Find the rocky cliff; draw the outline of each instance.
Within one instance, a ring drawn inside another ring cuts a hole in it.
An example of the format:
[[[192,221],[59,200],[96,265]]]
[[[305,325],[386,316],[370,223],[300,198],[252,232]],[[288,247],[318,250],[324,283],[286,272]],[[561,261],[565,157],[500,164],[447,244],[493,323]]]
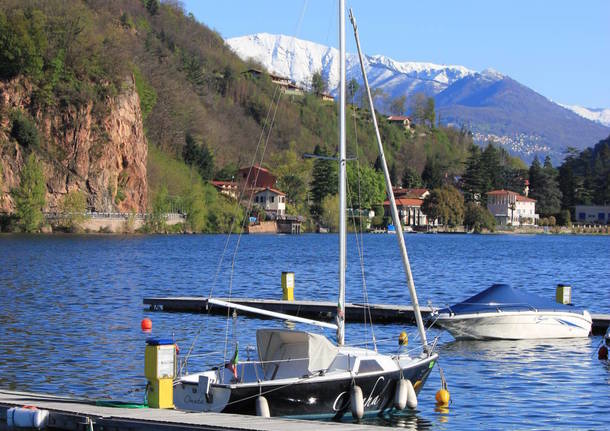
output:
[[[43,163],[47,189],[46,202],[46,211],[56,210],[64,195],[73,190],[79,190],[85,193],[89,210],[101,212],[145,212],[147,204],[147,178],[146,173],[147,143],[143,128],[139,99],[133,80],[128,81],[120,94],[97,103],[85,102],[79,106],[58,104],[41,110],[33,100],[34,89],[25,78],[17,78],[10,81],[0,81],[0,211],[13,212],[14,204],[9,191],[20,183],[20,172],[29,153],[33,151]],[[28,118],[38,131],[39,139],[36,146],[24,146],[14,138],[13,121],[16,114]]]

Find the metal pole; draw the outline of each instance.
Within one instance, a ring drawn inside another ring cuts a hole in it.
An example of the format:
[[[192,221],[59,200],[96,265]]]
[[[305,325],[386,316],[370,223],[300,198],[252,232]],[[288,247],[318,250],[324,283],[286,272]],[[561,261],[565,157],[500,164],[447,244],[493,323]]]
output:
[[[356,22],[351,9],[350,10],[350,19],[353,27],[363,78],[369,102],[369,105],[376,134],[379,152],[385,178],[387,193],[390,201],[390,205],[393,222],[396,229],[396,237],[398,241],[403,263],[407,277],[407,281],[417,325],[424,349],[427,350],[427,341],[425,329],[422,319],[407,252],[403,234],[403,230],[396,204],[386,160],[375,114],[374,106],[365,69],[362,55],[360,45]]]
[[[339,156],[339,219],[340,223],[339,238],[339,300],[337,314],[337,345],[344,345],[345,333],[345,283],[346,261],[346,138],[345,115],[345,98],[346,94],[345,75],[345,0],[339,0],[339,36],[340,58],[340,86],[339,91],[340,95],[339,112],[340,133],[339,142],[340,153]]]

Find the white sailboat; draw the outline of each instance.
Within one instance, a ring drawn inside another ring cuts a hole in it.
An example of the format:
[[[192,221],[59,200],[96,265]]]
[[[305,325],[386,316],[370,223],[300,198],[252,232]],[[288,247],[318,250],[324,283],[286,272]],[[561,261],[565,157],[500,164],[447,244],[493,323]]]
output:
[[[417,403],[416,395],[421,390],[438,357],[428,345],[414,286],[403,235],[397,235],[422,345],[422,351],[413,356],[406,353],[387,355],[373,350],[345,345],[345,324],[346,216],[346,147],[345,114],[346,87],[345,76],[345,11],[344,0],[339,1],[340,32],[340,103],[339,206],[340,222],[339,245],[339,295],[336,324],[316,321],[252,308],[210,298],[209,303],[337,330],[337,341],[335,345],[324,336],[316,333],[281,329],[262,329],[257,331],[256,342],[258,353],[258,361],[236,361],[229,367],[220,367],[180,377],[174,384],[174,403],[176,408],[191,411],[207,411],[291,417],[340,417],[351,414],[359,417],[366,413],[377,413],[393,408],[404,409],[406,404],[413,408]],[[362,68],[385,175],[387,191],[390,198],[393,219],[398,231],[402,231],[368,86],[368,81]],[[355,21],[351,16],[359,52],[360,48]]]

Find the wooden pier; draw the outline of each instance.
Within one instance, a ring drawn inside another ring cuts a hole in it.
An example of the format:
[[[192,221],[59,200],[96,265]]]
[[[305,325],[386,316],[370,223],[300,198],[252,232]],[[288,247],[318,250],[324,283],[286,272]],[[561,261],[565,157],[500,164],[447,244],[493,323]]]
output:
[[[261,417],[218,413],[197,413],[166,409],[139,408],[118,408],[97,406],[94,401],[57,396],[0,390],[0,430],[6,423],[7,410],[13,407],[32,406],[49,411],[48,427],[59,430],[82,431],[100,430],[109,431],[159,431],[163,430],[184,431],[198,430],[221,431],[233,430],[248,431],[352,431],[383,430],[388,428],[348,423],[324,422]]]
[[[222,300],[253,307],[303,317],[320,320],[332,320],[336,312],[337,303],[333,302],[268,300],[267,299],[217,298]],[[207,298],[203,297],[153,297],[143,299],[144,305],[148,305],[152,311],[187,312],[198,313],[226,314],[226,308],[208,303]],[[415,319],[412,306],[385,304],[370,304],[370,317],[374,323],[394,323],[415,324]],[[346,322],[362,322],[364,318],[369,319],[369,315],[364,304],[347,303],[345,312]],[[610,325],[610,314],[598,314],[592,313],[593,323],[592,328],[593,334],[599,335],[604,333]],[[423,317],[428,317],[433,310],[429,307],[420,307]],[[247,315],[247,312],[239,312]]]

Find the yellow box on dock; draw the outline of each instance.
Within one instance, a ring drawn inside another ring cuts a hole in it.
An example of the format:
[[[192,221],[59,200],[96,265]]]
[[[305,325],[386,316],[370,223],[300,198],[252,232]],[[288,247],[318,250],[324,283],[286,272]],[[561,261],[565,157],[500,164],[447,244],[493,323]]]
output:
[[[563,304],[570,304],[572,303],[571,298],[571,286],[568,285],[558,284],[556,290],[556,302]]]
[[[282,272],[281,280],[282,286],[283,297],[281,299],[289,301],[294,301],[294,272]]]
[[[148,381],[147,393],[148,405],[152,408],[173,408],[173,380],[175,373],[175,344],[170,340],[148,339],[145,351],[145,375]]]

